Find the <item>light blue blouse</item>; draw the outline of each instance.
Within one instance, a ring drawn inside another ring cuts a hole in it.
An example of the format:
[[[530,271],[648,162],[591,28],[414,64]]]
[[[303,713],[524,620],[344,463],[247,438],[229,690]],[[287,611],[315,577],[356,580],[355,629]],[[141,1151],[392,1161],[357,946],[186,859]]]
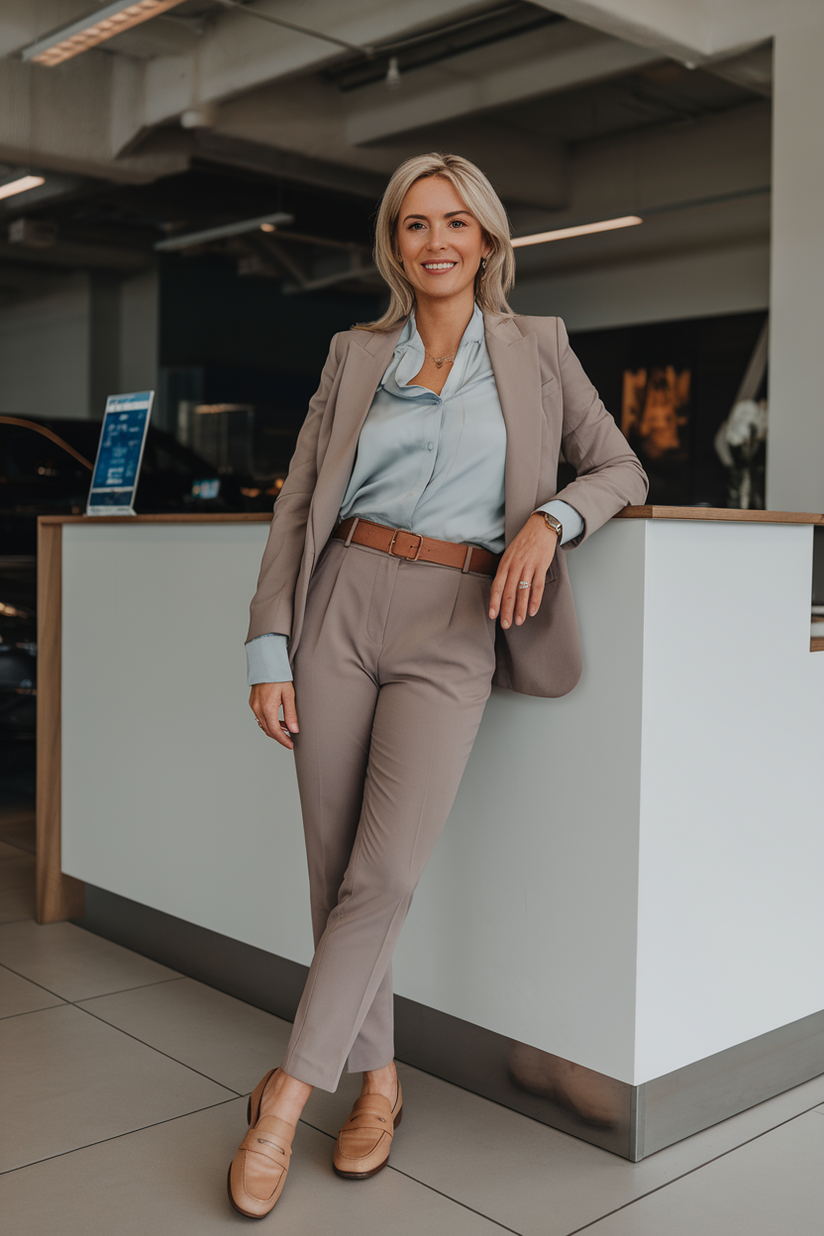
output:
[[[391,361],[380,382],[360,434],[354,466],[341,506],[341,520],[354,516],[447,541],[479,545],[497,554],[504,549],[504,479],[506,429],[485,340],[483,312],[476,306],[440,395],[411,381],[424,365],[425,351],[412,313],[400,336]],[[286,636],[272,633],[247,643],[248,683],[291,681]],[[580,536],[584,529],[584,520],[569,504],[555,500],[537,508],[555,515],[563,525],[563,543]]]
[[[400,337],[392,359],[381,380],[360,434],[355,462],[341,508],[341,519],[356,515],[391,527],[405,528],[419,534],[453,542],[477,544],[497,554],[504,549],[504,469],[506,430],[484,336],[484,319],[476,305],[440,395],[412,382],[426,361],[424,348],[412,314]]]

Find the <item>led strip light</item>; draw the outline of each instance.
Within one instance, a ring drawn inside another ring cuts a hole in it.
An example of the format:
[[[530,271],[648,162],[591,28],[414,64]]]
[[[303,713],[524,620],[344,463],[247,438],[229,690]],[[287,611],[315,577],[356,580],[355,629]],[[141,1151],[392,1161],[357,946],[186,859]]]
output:
[[[121,2],[109,4],[80,20],[58,30],[23,49],[21,56],[23,60],[49,66],[57,65],[155,16],[180,4],[184,0],[139,0],[125,4]]]
[[[568,227],[512,239],[511,245],[515,248],[591,234],[633,226],[643,223],[642,217],[632,215],[583,225]]]
[[[19,194],[24,193],[43,184],[45,178],[35,175],[25,175],[12,181],[0,184],[0,199],[4,199]]]

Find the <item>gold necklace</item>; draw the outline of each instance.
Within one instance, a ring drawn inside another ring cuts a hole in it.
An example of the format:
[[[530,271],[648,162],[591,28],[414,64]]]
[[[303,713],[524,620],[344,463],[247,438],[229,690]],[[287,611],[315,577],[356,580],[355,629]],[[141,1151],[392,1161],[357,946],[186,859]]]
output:
[[[446,361],[455,361],[456,353],[446,355],[439,357],[434,357],[431,353],[425,352],[432,360],[438,369],[440,369]]]

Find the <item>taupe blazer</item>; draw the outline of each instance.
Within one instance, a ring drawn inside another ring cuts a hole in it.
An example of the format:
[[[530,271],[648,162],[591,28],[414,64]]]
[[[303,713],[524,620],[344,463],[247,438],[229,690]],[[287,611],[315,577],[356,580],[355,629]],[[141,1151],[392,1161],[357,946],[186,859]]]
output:
[[[647,480],[638,460],[604,406],[571,349],[561,319],[484,314],[486,339],[507,431],[505,470],[505,538],[508,545],[537,506],[556,496],[578,509],[585,522],[585,532],[573,545],[581,543],[625,505],[644,503]],[[318,390],[312,399],[283,488],[278,496],[251,611],[248,640],[273,631],[288,635],[290,658],[299,646],[308,587],[315,562],[334,529],[354,462],[360,430],[403,327],[388,332],[346,331],[334,336]],[[579,680],[582,667],[580,642],[565,554],[556,553],[539,613],[521,626],[497,631],[495,684],[529,695],[552,697],[568,693]],[[577,479],[556,494],[557,467],[562,446],[565,459],[576,469]]]

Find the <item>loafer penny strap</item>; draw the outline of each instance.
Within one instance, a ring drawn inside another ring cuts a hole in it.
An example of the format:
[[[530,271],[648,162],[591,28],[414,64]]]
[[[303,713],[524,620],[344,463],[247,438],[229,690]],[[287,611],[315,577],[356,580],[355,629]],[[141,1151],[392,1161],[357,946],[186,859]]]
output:
[[[394,1124],[391,1105],[387,1099],[380,1095],[367,1095],[361,1097],[354,1103],[350,1116],[341,1132],[370,1128],[378,1132],[385,1131],[392,1135],[394,1128]]]
[[[291,1146],[295,1128],[273,1116],[262,1117],[253,1128],[249,1129],[239,1149],[258,1154],[269,1159],[287,1172],[292,1151]]]

